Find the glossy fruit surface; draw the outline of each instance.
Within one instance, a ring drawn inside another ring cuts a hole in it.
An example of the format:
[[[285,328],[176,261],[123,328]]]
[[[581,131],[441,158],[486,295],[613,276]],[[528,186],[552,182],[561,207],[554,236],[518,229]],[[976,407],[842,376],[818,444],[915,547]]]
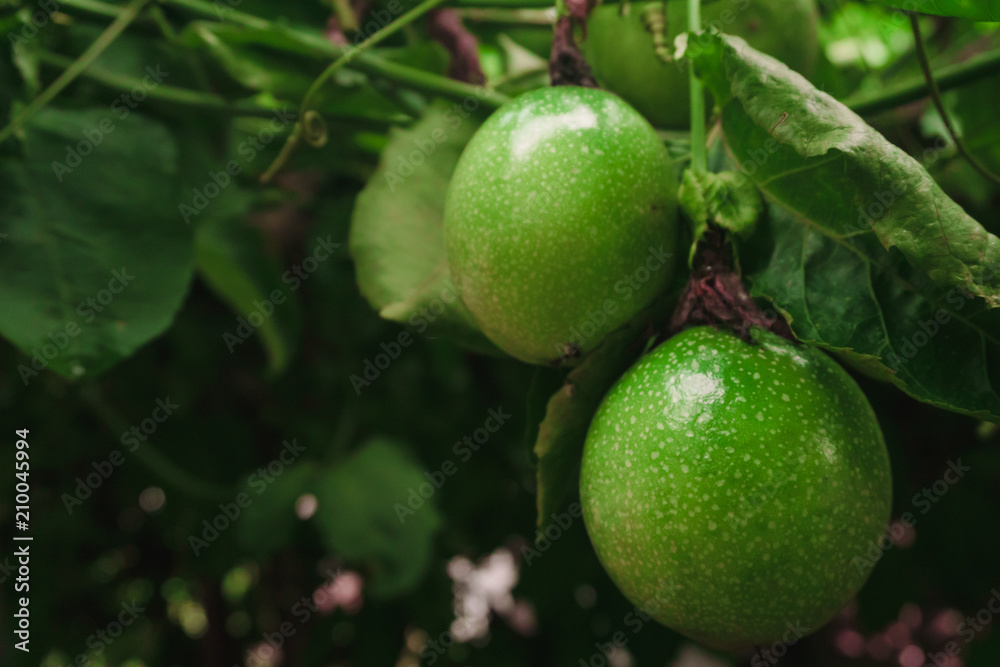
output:
[[[734,649],[768,645],[783,638],[794,625],[801,634],[816,630],[838,612],[861,587],[871,569],[856,567],[872,543],[878,541],[890,516],[891,482],[888,456],[873,410],[854,380],[824,353],[762,332],[755,346],[709,326],[682,331],[639,360],[608,393],[591,424],[586,443],[580,482],[585,524],[601,562],[626,596],[662,623],[711,647]]]
[[[603,90],[558,86],[525,93],[494,113],[475,134],[460,158],[448,190],[444,227],[449,266],[457,289],[484,334],[508,354],[532,363],[549,363],[587,351],[649,304],[671,277],[676,243],[676,176],[665,147],[648,122],[620,98]]]
[[[663,13],[661,2],[630,2],[625,16],[620,14],[618,3],[596,7],[589,17],[583,50],[596,78],[602,86],[620,95],[658,127],[684,129],[690,125],[687,60],[666,63],[655,52],[654,40],[645,13],[661,10],[666,27],[666,46],[672,47],[675,37],[687,30],[686,0],[669,0]],[[811,73],[818,57],[817,12],[814,0],[719,0],[704,4],[702,22],[705,28],[715,26],[722,32],[743,37],[753,48],[773,56],[808,77]]]

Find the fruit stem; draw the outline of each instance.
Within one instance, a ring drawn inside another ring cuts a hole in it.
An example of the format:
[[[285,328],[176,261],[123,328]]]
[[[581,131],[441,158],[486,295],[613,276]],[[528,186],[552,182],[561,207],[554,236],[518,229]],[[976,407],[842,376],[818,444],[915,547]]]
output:
[[[691,169],[696,173],[707,173],[706,127],[703,85],[695,72],[693,64],[689,62],[691,135],[692,152]],[[688,21],[689,41],[693,35],[701,32],[701,23],[700,0],[688,0]]]

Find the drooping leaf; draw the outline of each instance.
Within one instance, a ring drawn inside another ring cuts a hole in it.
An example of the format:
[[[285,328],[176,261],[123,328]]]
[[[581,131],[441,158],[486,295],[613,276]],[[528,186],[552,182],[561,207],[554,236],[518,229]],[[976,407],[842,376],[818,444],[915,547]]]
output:
[[[644,351],[640,333],[652,323],[665,322],[668,300],[664,296],[624,327],[609,335],[600,346],[587,355],[581,363],[570,371],[563,386],[549,399],[544,419],[538,429],[534,450],[537,461],[537,526],[543,529],[562,508],[562,504],[573,495],[579,481],[580,464],[587,432],[592,418],[604,396],[613,384]]]
[[[729,146],[744,170],[767,194],[795,211],[817,231],[833,238],[846,239],[874,232],[884,247],[897,249],[915,269],[929,276],[942,289],[959,287],[983,298],[989,307],[1000,307],[1000,242],[946,195],[916,160],[890,143],[852,111],[779,62],[748,47],[742,39],[725,35],[704,34],[696,40],[691,56],[722,107],[723,126]]]
[[[45,110],[24,130],[23,157],[0,159],[0,231],[7,235],[0,244],[0,332],[34,360],[20,366],[26,383],[40,367],[48,367],[66,376],[96,375],[130,355],[169,326],[185,297],[193,270],[192,230],[179,217],[177,205],[177,154],[173,138],[161,124],[135,113],[120,121],[106,107],[79,111]]]
[[[414,326],[419,334],[428,330],[453,336],[479,351],[496,351],[478,330],[451,280],[445,251],[442,225],[447,187],[461,152],[480,123],[472,116],[464,117],[447,103],[430,107],[426,116],[411,128],[395,132],[383,153],[378,169],[358,197],[353,215],[349,243],[361,292],[384,318]]]
[[[363,562],[371,568],[371,580],[366,590],[376,597],[388,597],[407,592],[419,583],[431,559],[434,534],[442,522],[433,498],[421,494],[421,486],[430,487],[420,467],[399,443],[378,438],[367,443],[351,458],[322,475],[317,481],[318,508],[315,518],[325,545],[345,560]]]
[[[784,315],[798,339],[825,348],[867,374],[892,383],[915,398],[934,406],[1000,422],[1000,310],[988,309],[982,301],[960,288],[942,289],[910,267],[897,251],[885,251],[871,233],[844,238],[831,236],[775,203],[768,217],[741,253],[753,296],[767,298]]]
[[[763,204],[760,194],[751,180],[744,175],[732,172],[699,172],[689,169],[684,172],[679,194],[680,204],[693,224],[694,237],[689,255],[689,267],[693,262],[697,246],[711,222],[740,236],[750,235],[762,211]]]
[[[229,304],[235,313],[233,327],[223,342],[232,353],[246,339],[242,334],[258,335],[267,353],[269,372],[278,373],[286,368],[296,348],[300,323],[298,294],[282,279],[283,271],[276,260],[265,253],[264,240],[259,231],[246,225],[243,221],[223,214],[222,201],[215,201],[211,217],[198,226],[195,239],[196,261],[199,275],[219,297]],[[235,212],[245,212],[251,201],[249,195],[235,188],[224,190],[218,199],[234,198]],[[255,312],[262,318],[259,326],[247,319]]]
[[[885,6],[909,12],[915,12],[940,16],[957,17],[981,21],[1000,21],[1000,0],[869,0]]]

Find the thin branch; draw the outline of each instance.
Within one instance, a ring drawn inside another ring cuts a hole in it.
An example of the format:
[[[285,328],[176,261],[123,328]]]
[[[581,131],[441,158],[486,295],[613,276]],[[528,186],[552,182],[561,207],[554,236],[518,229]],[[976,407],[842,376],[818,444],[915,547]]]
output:
[[[850,97],[843,103],[860,115],[870,115],[917,101],[924,98],[929,94],[926,79],[922,77],[919,81],[913,81],[885,87],[874,94]],[[983,79],[1000,73],[1000,50],[995,50],[971,58],[965,62],[942,68],[934,74],[939,89],[942,93],[957,88],[965,84]]]
[[[277,109],[247,101],[231,101],[220,95],[163,84],[145,89],[147,97],[152,100],[156,100],[239,116],[268,118],[273,117]],[[89,67],[81,76],[113,90],[128,92],[142,86],[143,81],[134,77],[96,67]],[[345,115],[332,115],[336,121],[340,122],[370,125],[380,128],[387,126],[407,126],[413,119],[403,114],[380,116]],[[74,61],[70,58],[40,49],[36,55],[41,64],[64,69]]]
[[[351,63],[351,68],[370,75],[384,78],[411,89],[460,102],[471,100],[487,108],[498,108],[508,101],[508,97],[492,89],[468,84],[426,71],[381,58],[370,53],[362,52]],[[203,17],[221,20],[256,30],[279,33],[292,44],[286,45],[276,41],[260,44],[266,47],[300,53],[303,48],[331,58],[341,58],[350,48],[329,42],[321,33],[298,29],[292,26],[276,24],[256,16],[226,6],[220,10],[219,5],[203,0],[160,0],[164,4],[181,8]]]
[[[268,183],[288,161],[303,138],[313,145],[322,145],[326,139],[326,133],[321,119],[312,114],[314,100],[322,88],[339,71],[367,50],[386,39],[445,1],[443,0],[425,0],[399,18],[375,32],[355,47],[350,48],[328,67],[315,79],[301,102],[297,121],[292,131],[275,160],[260,177],[260,183]],[[317,128],[318,132],[310,132],[311,126]]]
[[[8,126],[0,130],[0,142],[2,142],[14,133],[22,128],[24,124],[40,111],[96,60],[137,17],[149,0],[134,0],[125,7],[103,33],[45,90],[13,119]]]
[[[920,29],[918,15],[911,13],[910,17],[915,43],[917,56],[926,80],[930,95],[940,115],[948,133],[955,144],[958,151],[975,170],[985,178],[1000,185],[1000,177],[992,173],[973,155],[968,151],[956,130],[941,97],[940,91],[932,71]]]

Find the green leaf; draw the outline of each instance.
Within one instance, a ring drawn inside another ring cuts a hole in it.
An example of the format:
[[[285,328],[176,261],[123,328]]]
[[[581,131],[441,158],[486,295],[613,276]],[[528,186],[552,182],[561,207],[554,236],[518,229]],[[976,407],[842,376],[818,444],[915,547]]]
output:
[[[441,517],[431,497],[425,500],[418,489],[429,484],[420,467],[398,442],[378,438],[367,443],[348,460],[318,478],[316,494],[319,502],[316,520],[326,546],[346,560],[366,563],[371,569],[371,580],[367,589],[374,597],[388,597],[402,594],[419,584],[431,559],[434,535],[441,523]]]
[[[741,252],[753,296],[769,299],[785,317],[799,340],[825,348],[866,374],[890,382],[917,399],[935,406],[1000,422],[1000,310],[992,310],[960,288],[942,289],[913,269],[897,252],[884,250],[871,234],[846,238],[831,237],[780,205],[771,205],[769,217]]]
[[[729,146],[745,172],[769,195],[795,211],[818,232],[842,240],[874,232],[884,247],[898,249],[911,265],[945,289],[961,287],[984,299],[991,308],[1000,304],[1000,241],[949,198],[916,160],[886,140],[855,113],[777,61],[748,47],[744,41],[732,36],[704,34],[695,43],[692,53],[699,70],[722,106],[723,126]]]
[[[301,521],[296,513],[296,501],[303,495],[314,492],[322,470],[312,461],[300,461],[276,476],[260,497],[250,495],[253,502],[245,510],[238,523],[238,537],[240,542],[260,556],[265,557],[288,546],[292,543],[295,528]]]
[[[478,330],[451,280],[445,251],[442,225],[447,187],[461,152],[480,123],[471,116],[464,118],[448,104],[439,104],[429,108],[427,114],[410,129],[395,131],[382,155],[379,167],[357,199],[353,215],[349,243],[356,267],[357,282],[362,293],[384,318],[414,326],[419,334],[426,330],[452,336],[474,349],[496,353],[496,349]]]
[[[570,371],[563,386],[549,399],[544,420],[539,427],[534,449],[537,460],[537,521],[539,529],[544,529],[566,501],[578,491],[580,463],[590,422],[602,399],[614,383],[644,352],[644,346],[637,343],[641,332],[653,322],[665,321],[669,299],[661,298],[627,325],[607,336],[603,343],[584,358],[582,362]]]
[[[252,200],[250,196],[234,187],[223,191],[213,203],[212,217],[199,224],[195,237],[196,261],[199,274],[206,284],[242,318],[246,318],[252,313],[259,313],[265,317],[259,327],[254,327],[267,353],[269,372],[279,373],[286,369],[294,353],[299,335],[300,315],[298,297],[282,279],[283,270],[275,259],[266,254],[263,236],[259,231],[246,225],[240,218],[247,210]],[[231,215],[220,217],[226,199],[236,199],[231,205]],[[237,326],[235,317],[232,331],[226,332],[233,336]]]
[[[129,355],[169,327],[186,294],[193,270],[192,230],[178,215],[176,152],[174,139],[161,124],[134,113],[119,121],[107,107],[81,111],[45,110],[26,128],[21,159],[0,159],[0,231],[7,235],[0,244],[0,332],[35,361],[20,366],[25,383],[44,361],[48,367],[66,376],[96,375]]]
[[[679,194],[680,204],[693,223],[694,238],[689,255],[689,266],[693,264],[696,248],[708,227],[709,222],[722,227],[742,237],[747,237],[752,233],[763,208],[763,203],[759,192],[751,180],[744,175],[732,172],[711,173],[707,172],[697,172],[689,169],[684,172]]]
[[[971,19],[977,21],[1000,21],[1000,0],[869,0],[884,6],[910,12],[916,12],[933,15]]]

